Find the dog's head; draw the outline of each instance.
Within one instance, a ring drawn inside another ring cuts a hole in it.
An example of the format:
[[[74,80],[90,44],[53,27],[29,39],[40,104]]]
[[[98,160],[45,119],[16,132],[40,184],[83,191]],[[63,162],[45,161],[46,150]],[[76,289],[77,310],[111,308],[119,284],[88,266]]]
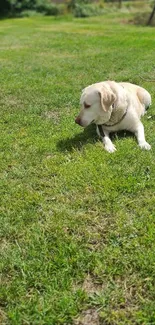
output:
[[[109,120],[112,108],[112,104],[116,101],[116,96],[111,89],[109,85],[102,83],[97,83],[99,84],[94,84],[85,88],[82,92],[82,93],[80,101],[81,109],[79,115],[76,117],[75,122],[80,125],[80,126],[85,127],[92,123],[93,122],[96,124],[103,124],[107,122]]]

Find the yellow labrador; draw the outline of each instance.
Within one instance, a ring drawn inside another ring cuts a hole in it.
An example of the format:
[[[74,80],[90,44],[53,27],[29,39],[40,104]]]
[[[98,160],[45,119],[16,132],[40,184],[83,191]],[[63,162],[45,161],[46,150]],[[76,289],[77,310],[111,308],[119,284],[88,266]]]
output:
[[[116,149],[111,140],[109,136],[110,132],[115,132],[121,130],[127,130],[134,133],[136,135],[139,146],[143,149],[150,150],[151,146],[146,142],[144,132],[144,128],[142,123],[139,118],[144,115],[146,110],[151,104],[151,97],[149,93],[143,88],[139,86],[126,82],[122,82],[118,83],[114,81],[106,81],[94,84],[93,84],[85,88],[82,92],[80,102],[81,106],[81,110],[79,114],[74,121],[84,128],[93,122],[97,125],[97,132],[102,139],[106,150],[109,152],[114,152]]]

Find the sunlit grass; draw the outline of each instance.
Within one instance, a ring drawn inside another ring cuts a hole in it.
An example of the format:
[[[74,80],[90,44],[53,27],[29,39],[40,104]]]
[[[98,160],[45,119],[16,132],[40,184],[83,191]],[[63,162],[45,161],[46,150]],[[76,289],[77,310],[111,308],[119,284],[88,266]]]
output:
[[[155,184],[155,160],[154,156],[155,138],[154,118],[143,117],[147,141],[153,146],[150,152],[140,151],[134,136],[116,135],[113,140],[117,148],[117,152],[111,155],[104,151],[102,144],[96,135],[95,127],[91,126],[84,130],[75,125],[74,119],[79,110],[79,100],[81,89],[91,83],[108,79],[133,82],[145,87],[152,95],[153,103],[147,115],[154,116],[154,83],[145,81],[154,78],[155,69],[154,58],[154,29],[124,24],[124,13],[86,19],[40,18],[2,20],[0,26],[0,70],[1,86],[0,90],[1,120],[0,146],[1,190],[1,217],[0,221],[1,237],[1,324],[69,324],[89,310],[96,310],[102,324],[116,325],[137,324],[155,324],[154,290],[155,264],[154,246],[155,242],[154,198]],[[88,275],[93,291],[85,286]]]

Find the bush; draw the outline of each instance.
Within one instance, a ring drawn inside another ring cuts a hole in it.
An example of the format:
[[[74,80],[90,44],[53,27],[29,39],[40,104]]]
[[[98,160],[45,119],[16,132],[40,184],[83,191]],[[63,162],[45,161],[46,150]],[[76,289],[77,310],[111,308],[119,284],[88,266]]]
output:
[[[15,15],[20,18],[28,17],[39,16],[43,14],[36,12],[36,10],[24,10],[19,13]]]
[[[104,1],[102,0],[102,1],[100,0],[98,4],[95,4],[93,0],[70,0],[68,4],[68,9],[73,13],[75,17],[88,17],[102,14],[103,12],[103,7]]]
[[[12,17],[26,17],[33,16],[36,14],[50,15],[55,16],[61,14],[65,14],[67,10],[67,7],[73,13],[75,17],[88,17],[102,14],[103,10],[103,8],[104,0],[100,0],[96,5],[93,0],[69,0],[68,2],[68,6],[64,5],[66,4],[57,5],[51,2],[53,0],[0,0],[0,15]]]
[[[0,7],[0,15],[19,16],[29,16],[34,15],[35,12],[38,12],[47,15],[58,15],[59,13],[59,8],[56,4],[52,4],[50,0],[1,0]]]
[[[68,3],[68,9],[72,11],[76,8],[77,5],[83,5],[88,4],[92,2],[92,0],[70,0]]]
[[[98,5],[92,4],[84,4],[86,5],[77,4],[74,9],[73,12],[75,17],[87,17],[101,15],[103,13],[103,9],[101,9]]]
[[[38,1],[37,2],[36,7],[36,11],[37,11],[46,15],[53,15],[55,16],[59,14],[59,10],[57,5],[56,4],[52,4],[52,3],[46,0],[40,0]]]
[[[11,7],[10,1],[8,0],[0,0],[0,14],[1,16],[6,14],[10,11]]]
[[[8,4],[9,2],[10,8],[9,13],[13,15],[17,13],[17,14],[24,10],[35,10],[36,2],[36,0],[7,0]]]

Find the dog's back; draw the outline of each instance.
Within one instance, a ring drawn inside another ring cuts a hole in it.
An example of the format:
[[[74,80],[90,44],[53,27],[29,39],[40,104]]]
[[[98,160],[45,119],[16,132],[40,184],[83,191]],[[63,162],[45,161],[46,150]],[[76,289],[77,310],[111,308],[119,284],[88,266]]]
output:
[[[145,111],[148,109],[151,104],[151,96],[147,90],[142,87],[139,86],[131,83],[125,82],[121,82],[120,84],[129,91],[130,91],[136,95],[139,101],[142,106],[142,111],[141,109],[140,115],[144,115]]]

